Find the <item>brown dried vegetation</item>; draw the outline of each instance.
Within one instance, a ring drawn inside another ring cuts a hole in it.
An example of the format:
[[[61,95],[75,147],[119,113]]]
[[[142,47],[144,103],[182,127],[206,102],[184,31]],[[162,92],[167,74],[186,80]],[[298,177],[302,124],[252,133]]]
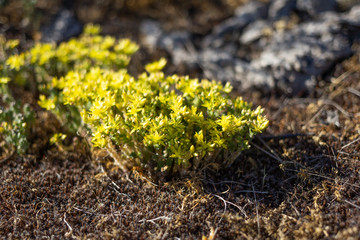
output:
[[[22,157],[14,156],[0,163],[0,236],[7,239],[65,239],[172,239],[176,237],[185,239],[360,239],[360,233],[360,75],[359,50],[355,56],[336,66],[330,81],[320,81],[316,91],[311,98],[275,98],[265,99],[248,92],[245,98],[263,106],[271,122],[266,132],[252,143],[252,148],[244,152],[232,166],[226,169],[208,170],[199,175],[167,182],[161,181],[153,182],[137,169],[128,174],[123,173],[113,165],[111,160],[100,152],[91,155],[87,145],[76,139],[68,146],[49,146],[48,139],[59,127],[53,117],[39,110],[37,114],[37,120],[31,139],[33,143],[28,155]],[[154,5],[154,1],[139,1]],[[5,153],[0,147],[0,155]]]
[[[14,157],[1,165],[0,186],[0,236],[16,239],[50,237],[88,238],[153,239],[165,239],[177,237],[184,239],[197,239],[211,234],[218,239],[257,238],[358,239],[360,230],[358,225],[360,213],[360,178],[359,165],[360,98],[358,94],[360,73],[356,71],[349,74],[348,70],[335,75],[331,83],[319,89],[317,98],[293,99],[273,99],[263,104],[271,121],[270,127],[263,136],[253,141],[253,147],[247,151],[229,169],[206,171],[202,177],[195,176],[166,183],[162,182],[153,183],[136,169],[127,175],[115,168],[110,160],[99,153],[91,157],[86,146],[79,145],[71,151],[62,151],[58,148],[47,146],[45,141],[34,141],[32,154],[22,157]],[[43,138],[54,130],[51,121],[40,121],[49,117],[39,112],[39,126],[47,126],[35,130],[37,136]]]

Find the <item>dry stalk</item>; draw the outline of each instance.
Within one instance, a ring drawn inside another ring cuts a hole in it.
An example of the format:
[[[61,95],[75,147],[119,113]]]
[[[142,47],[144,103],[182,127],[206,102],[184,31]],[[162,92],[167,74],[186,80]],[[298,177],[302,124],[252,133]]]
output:
[[[108,141],[108,144],[106,148],[107,151],[113,160],[115,161],[116,165],[117,165],[121,168],[123,172],[128,172],[128,170],[122,162],[123,162],[123,159],[117,151],[111,141]]]

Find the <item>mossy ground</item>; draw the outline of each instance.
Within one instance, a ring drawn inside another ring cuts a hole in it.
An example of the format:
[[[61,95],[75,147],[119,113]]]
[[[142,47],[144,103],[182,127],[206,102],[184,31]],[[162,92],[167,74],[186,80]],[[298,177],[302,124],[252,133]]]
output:
[[[330,80],[320,80],[316,90],[312,95],[304,98],[263,97],[254,93],[244,94],[245,99],[265,108],[270,124],[265,133],[252,141],[252,149],[245,151],[233,165],[225,169],[205,171],[201,174],[168,182],[151,180],[137,169],[126,174],[117,169],[103,152],[90,153],[87,145],[75,139],[66,146],[50,146],[48,140],[60,127],[54,116],[36,107],[37,119],[30,139],[32,144],[28,154],[22,157],[9,156],[1,146],[0,181],[0,236],[6,239],[62,239],[66,238],[85,239],[198,239],[204,237],[214,239],[360,239],[360,92],[360,77],[358,56],[337,64],[328,76]],[[23,97],[23,101],[37,105],[32,94],[15,89],[15,95]],[[138,58],[148,58],[146,54]]]

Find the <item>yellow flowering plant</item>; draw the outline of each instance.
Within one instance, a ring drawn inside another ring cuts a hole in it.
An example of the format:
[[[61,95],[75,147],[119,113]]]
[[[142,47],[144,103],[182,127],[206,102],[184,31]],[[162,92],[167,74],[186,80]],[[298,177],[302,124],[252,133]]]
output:
[[[18,68],[19,64],[19,60],[15,58],[8,58],[6,57],[16,52],[16,48],[19,44],[19,40],[10,40],[6,41],[4,37],[0,35],[0,139],[5,140],[7,144],[6,145],[11,152],[13,148],[19,155],[25,153],[30,144],[28,141],[27,136],[29,135],[30,129],[34,119],[34,114],[29,105],[27,104],[22,105],[22,104],[14,99],[8,86],[11,79],[8,75],[9,71],[6,67],[4,67],[6,59],[10,63],[14,65],[14,68]]]
[[[47,44],[37,44],[34,48],[7,61],[8,66],[17,73],[30,68],[34,70],[37,87],[41,90],[39,105],[54,112],[62,119],[67,116],[65,123],[79,128],[82,122],[91,133],[91,140],[94,147],[105,148],[119,166],[126,170],[138,166],[155,171],[165,172],[169,175],[194,171],[216,164],[224,166],[232,163],[238,156],[240,152],[249,147],[249,141],[254,135],[263,131],[268,126],[268,121],[262,114],[264,110],[259,107],[253,110],[251,104],[243,101],[241,97],[233,98],[229,95],[233,87],[228,83],[224,85],[215,81],[193,79],[186,76],[171,75],[167,77],[162,70],[166,64],[166,59],[161,59],[145,66],[146,71],[136,77],[129,74],[127,67],[131,56],[139,47],[128,39],[116,41],[113,37],[99,35],[100,27],[90,25],[78,39],[73,39],[58,46]]]
[[[92,141],[95,147],[106,148],[115,161],[125,170],[133,166],[139,166],[153,170],[163,171],[170,174],[181,173],[199,169],[215,163],[223,165],[231,164],[238,156],[241,151],[249,147],[249,140],[256,134],[264,130],[268,124],[268,120],[262,115],[263,109],[259,108],[251,110],[251,105],[240,98],[231,98],[229,94],[232,89],[229,83],[224,86],[220,83],[213,81],[193,79],[175,75],[167,76],[161,71],[166,63],[165,59],[159,61],[149,64],[144,68],[148,71],[143,73],[136,78],[130,75],[126,69],[115,71],[98,67],[91,68],[86,71],[72,71],[60,79],[54,79],[53,86],[61,90],[60,98],[68,105],[75,106],[80,110],[83,121],[89,126],[92,132]]]
[[[22,105],[18,102],[14,101],[14,99],[10,97],[9,93],[4,91],[1,82],[0,85],[0,94],[2,95],[1,100],[2,104],[7,107],[0,106],[0,139],[2,136],[8,144],[8,148],[14,148],[18,154],[24,154],[30,145],[27,137],[31,128],[34,118],[34,114],[32,110],[28,104]]]
[[[71,39],[70,41],[61,43],[58,46],[53,43],[36,43],[35,46],[28,51],[8,57],[4,64],[7,69],[7,75],[16,83],[20,85],[27,85],[36,95],[40,94],[40,98],[39,105],[45,109],[54,111],[68,131],[74,134],[77,132],[82,123],[78,110],[72,106],[63,104],[62,100],[58,98],[59,94],[58,89],[53,87],[53,78],[63,76],[75,69],[78,71],[85,70],[98,66],[104,69],[121,69],[126,67],[130,60],[130,55],[137,51],[138,46],[128,39],[122,39],[118,41],[113,37],[109,36],[100,36],[100,26],[90,24],[85,27],[83,34],[78,38]]]
[[[90,24],[85,27],[84,32],[79,38],[62,43],[58,46],[52,43],[36,43],[34,47],[27,51],[18,54],[16,48],[19,44],[19,40],[7,40],[2,36],[0,36],[0,86],[1,95],[0,104],[1,135],[6,137],[9,146],[16,146],[18,152],[24,153],[28,145],[26,133],[30,132],[23,127],[20,127],[26,125],[29,129],[31,124],[20,124],[26,122],[26,118],[15,124],[12,119],[20,119],[24,112],[20,103],[14,103],[16,102],[8,88],[9,84],[16,84],[22,86],[32,91],[35,96],[40,95],[39,105],[56,113],[66,130],[71,134],[75,134],[82,125],[81,117],[77,108],[69,105],[64,105],[61,99],[58,98],[59,94],[58,89],[52,86],[52,79],[55,77],[60,77],[75,69],[79,71],[81,69],[85,70],[91,67],[98,66],[111,69],[120,69],[126,67],[130,60],[130,55],[137,51],[138,46],[127,39],[123,39],[117,42],[114,37],[106,36],[99,36],[100,26]],[[25,109],[31,111],[30,107],[27,104]]]

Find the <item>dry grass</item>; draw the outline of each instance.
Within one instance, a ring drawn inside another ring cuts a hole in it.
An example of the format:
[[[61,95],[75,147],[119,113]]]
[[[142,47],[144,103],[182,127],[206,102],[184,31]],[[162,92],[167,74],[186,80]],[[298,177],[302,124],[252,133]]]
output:
[[[252,141],[252,148],[244,152],[233,165],[225,169],[207,169],[198,175],[165,182],[151,180],[137,168],[125,175],[108,157],[100,152],[91,154],[87,145],[76,139],[68,146],[60,147],[48,145],[48,139],[60,126],[51,114],[38,110],[36,125],[31,139],[32,145],[28,155],[21,157],[7,153],[0,146],[0,236],[6,239],[62,239],[66,238],[79,239],[241,239],[360,239],[360,75],[359,50],[356,55],[337,66],[331,81],[319,81],[319,85],[311,97],[290,99],[273,97],[266,99],[255,93],[244,94],[245,99],[263,105],[271,122],[267,132]],[[193,28],[194,33],[203,26],[201,22]],[[139,1],[145,4],[158,4],[153,1]],[[29,95],[29,102],[37,102]],[[227,1],[235,4],[242,1]],[[189,23],[178,21],[180,25]],[[17,96],[26,96],[20,92]]]

